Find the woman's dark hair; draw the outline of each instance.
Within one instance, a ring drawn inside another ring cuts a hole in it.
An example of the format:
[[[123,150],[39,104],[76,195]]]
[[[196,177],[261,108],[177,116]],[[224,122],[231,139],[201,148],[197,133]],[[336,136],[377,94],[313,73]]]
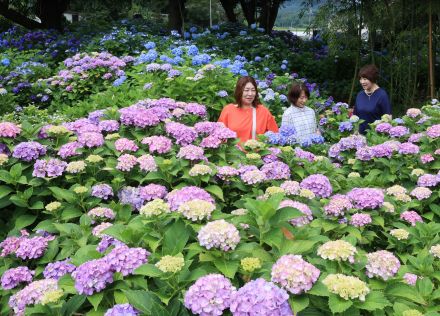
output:
[[[310,96],[310,92],[306,85],[302,83],[298,84],[299,83],[294,83],[291,87],[288,93],[288,99],[291,104],[295,106],[296,106],[297,100],[298,100],[300,96],[302,91],[304,91],[305,95],[309,98]]]
[[[359,70],[358,78],[365,78],[372,82],[372,83],[376,83],[378,79],[379,75],[379,71],[377,67],[373,64],[369,64],[364,66]]]
[[[257,84],[254,78],[249,76],[245,76],[240,78],[239,78],[236,84],[236,86],[234,94],[235,99],[238,106],[240,109],[242,106],[242,98],[244,89],[247,83],[252,83],[256,91],[256,95],[252,103],[252,106],[256,108],[259,103],[260,103],[258,95],[258,91]]]

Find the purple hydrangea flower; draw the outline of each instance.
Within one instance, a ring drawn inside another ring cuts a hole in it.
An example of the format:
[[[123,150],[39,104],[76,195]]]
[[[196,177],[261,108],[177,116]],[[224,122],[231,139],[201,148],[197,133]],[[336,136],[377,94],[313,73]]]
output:
[[[377,158],[381,158],[385,157],[390,159],[394,151],[394,148],[388,144],[383,143],[378,145],[372,146],[370,148],[372,151],[374,157]]]
[[[139,312],[130,305],[131,304],[125,303],[127,304],[118,304],[107,310],[104,316],[135,316],[139,315]]]
[[[139,148],[134,141],[126,138],[120,138],[115,141],[115,149],[120,152],[128,151],[135,152],[139,149]]]
[[[145,201],[151,201],[155,199],[162,199],[166,196],[168,192],[166,187],[162,185],[154,184],[149,184],[149,185],[142,187],[140,187],[139,192],[141,198]]]
[[[140,195],[139,189],[134,187],[126,186],[121,189],[118,193],[118,197],[121,204],[127,204],[133,206],[131,207],[137,210],[140,209],[144,202],[144,201]]]
[[[185,146],[181,147],[177,155],[177,158],[181,158],[191,160],[191,161],[206,160],[206,158],[204,155],[204,151],[202,147],[195,146],[195,145],[190,144]]]
[[[402,154],[416,154],[420,152],[419,146],[416,145],[409,142],[407,142],[399,145],[399,153]]]
[[[166,133],[172,136],[172,137],[176,139],[176,143],[180,145],[185,146],[190,144],[196,139],[197,135],[197,133],[193,127],[190,127],[180,123],[174,122],[168,122],[170,123],[166,123],[165,130],[166,128]]]
[[[29,268],[24,266],[19,266],[21,267],[13,268],[9,269],[4,272],[1,278],[1,285],[4,290],[8,290],[17,287],[19,283],[27,283],[32,282],[33,275],[35,274],[35,271],[29,270]]]
[[[111,186],[107,184],[98,184],[91,187],[91,196],[97,197],[102,199],[106,200],[113,196],[113,191]]]
[[[76,268],[76,266],[71,263],[70,264],[70,259],[65,259],[67,260],[53,262],[48,264],[45,268],[43,272],[44,277],[47,279],[51,278],[52,279],[56,279],[56,280],[60,279],[63,275],[72,273]]]
[[[332,192],[332,187],[327,177],[321,174],[314,174],[307,177],[301,181],[300,186],[302,188],[311,190],[316,196],[325,198],[330,196]]]
[[[384,194],[381,189],[371,188],[355,188],[348,192],[347,195],[353,203],[354,208],[361,209],[373,209],[378,208],[382,206],[384,202]]]
[[[350,224],[356,227],[362,227],[372,222],[372,219],[370,215],[369,214],[365,214],[357,213],[358,214],[353,214],[350,220]]]
[[[160,154],[167,153],[171,150],[172,144],[172,140],[164,136],[150,136],[152,137],[147,137],[142,140],[141,143],[143,144],[147,144],[149,147],[149,151],[150,153],[154,153],[156,152]]]
[[[17,137],[20,133],[21,132],[21,128],[13,123],[9,122],[0,122],[0,137],[9,138],[13,138]]]
[[[102,134],[98,132],[82,132],[78,137],[78,143],[85,147],[91,148],[94,147],[99,147],[103,145],[104,143],[104,138]]]
[[[385,250],[382,250],[371,253],[368,253],[367,256],[368,261],[366,267],[367,272],[366,273],[369,278],[375,277],[379,277],[386,281],[394,276],[398,271],[400,267],[400,263],[398,259],[390,252]]]
[[[339,194],[335,194],[337,195],[332,196],[329,202],[324,208],[325,214],[327,215],[339,217],[337,216],[343,216],[345,212],[352,208],[353,208],[353,206],[349,198],[345,195]]]
[[[204,226],[199,230],[197,238],[198,238],[200,245],[206,247],[207,249],[216,248],[225,251],[233,250],[239,242],[240,240],[239,232],[235,226],[227,222],[223,219],[210,222]]]
[[[39,258],[43,255],[48,245],[49,241],[54,239],[54,236],[45,237],[39,236],[29,238],[25,238],[21,239],[18,247],[15,252],[16,256],[24,260],[28,259],[32,259]]]
[[[65,144],[61,146],[57,154],[58,155],[62,158],[65,159],[69,157],[75,156],[80,154],[76,150],[82,148],[82,145],[78,142],[74,141],[76,142],[70,142]]]
[[[140,266],[148,261],[148,257],[150,254],[148,251],[142,248],[130,248],[126,246],[118,246],[103,258],[109,265],[112,272],[120,272],[124,276],[126,276],[133,273],[134,270]]]
[[[400,218],[411,224],[413,226],[415,226],[417,222],[419,222],[423,223],[423,219],[422,218],[417,212],[413,211],[405,211],[400,214]]]
[[[115,120],[104,120],[99,122],[98,126],[101,131],[110,132],[115,132],[119,130],[119,122]]]
[[[98,252],[103,253],[110,247],[112,246],[117,247],[122,246],[126,246],[124,243],[116,239],[115,238],[105,234],[101,234],[101,239],[96,249]]]
[[[136,165],[138,161],[136,157],[132,155],[128,154],[124,154],[117,158],[117,160],[118,162],[116,166],[116,169],[127,172],[133,169]]]
[[[197,103],[187,103],[184,108],[185,112],[188,113],[196,115],[202,118],[206,117],[207,113],[206,108],[205,106]]]
[[[166,200],[169,204],[172,211],[177,211],[180,205],[184,203],[195,199],[204,200],[211,203],[215,204],[215,201],[208,192],[201,188],[194,186],[188,186],[177,190],[174,190],[167,194]]]
[[[13,153],[13,157],[14,157],[27,162],[34,160],[41,156],[46,154],[46,147],[37,142],[33,141],[28,141],[30,142],[24,142],[20,143],[14,148]]]
[[[376,129],[375,127],[376,132],[381,133],[388,133],[389,131],[392,127],[393,126],[389,123],[385,122],[381,123],[379,123],[376,127]]]
[[[247,283],[232,295],[232,300],[230,306],[230,310],[234,316],[249,316],[260,315],[283,316],[293,316],[288,300],[289,296],[285,290],[281,289],[271,282],[268,282],[261,278],[258,278]]]
[[[232,286],[231,282],[221,274],[209,274],[198,279],[188,290],[185,294],[184,303],[186,308],[190,309],[193,314],[200,315],[222,315],[224,310],[226,310],[230,305],[232,296],[235,292],[236,288]]]
[[[271,281],[279,284],[283,288],[293,294],[300,294],[311,289],[313,285],[317,280],[320,274],[320,270],[306,261],[299,255],[285,255],[280,258],[277,261],[272,267],[271,274]]]
[[[275,161],[275,162],[268,163],[264,165],[261,167],[261,171],[266,175],[266,179],[269,180],[274,180],[289,179],[291,175],[289,166],[283,162],[279,161]]]
[[[417,181],[417,185],[421,187],[435,187],[440,181],[439,177],[435,175],[429,174],[425,174],[421,176],[420,176]]]
[[[388,132],[391,137],[396,137],[396,138],[404,136],[408,134],[409,134],[409,130],[407,127],[403,126],[396,126],[389,129]]]
[[[403,277],[404,281],[409,285],[413,285],[412,286],[416,285],[416,284],[418,277],[416,274],[409,273],[405,273],[405,275]]]
[[[374,153],[371,147],[366,146],[364,147],[358,148],[356,152],[356,158],[362,161],[368,161],[374,158]]]
[[[144,155],[143,155],[137,158],[137,162],[139,165],[139,167],[142,171],[149,172],[157,171],[157,165],[155,160],[154,157],[148,154]]]
[[[229,166],[220,166],[222,167],[217,167],[217,172],[216,176],[222,180],[225,181],[229,180],[233,177],[238,175],[239,173],[239,172],[236,168]]]
[[[299,158],[307,160],[310,162],[313,162],[315,159],[315,155],[312,153],[304,150],[298,147],[296,147],[295,150],[295,155]]]
[[[54,291],[58,289],[57,280],[51,279],[44,279],[42,280],[34,281],[21,290],[10,297],[9,301],[9,305],[14,312],[18,316],[25,316],[25,309],[27,305],[32,305],[40,303],[44,295],[48,292]]]
[[[440,124],[435,124],[437,125],[433,125],[427,128],[426,133],[426,135],[430,138],[434,139],[440,137]]]
[[[99,259],[88,261],[78,266],[76,270],[72,272],[72,277],[75,282],[75,287],[79,294],[90,295],[103,290],[109,284],[113,282],[113,273],[110,264],[103,258]]]
[[[161,120],[157,114],[155,109],[146,109],[145,107],[138,105],[134,105],[132,106],[120,109],[119,111],[121,115],[120,120],[123,125],[132,126],[143,128],[150,126],[155,126],[159,124]]]

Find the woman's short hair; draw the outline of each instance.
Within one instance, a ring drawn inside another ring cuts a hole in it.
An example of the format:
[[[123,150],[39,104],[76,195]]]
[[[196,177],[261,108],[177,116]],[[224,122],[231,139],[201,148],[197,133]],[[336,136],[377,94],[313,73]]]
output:
[[[242,98],[244,89],[247,83],[251,83],[254,87],[256,91],[256,95],[252,103],[252,106],[255,107],[260,103],[259,99],[258,92],[257,84],[254,78],[249,76],[245,76],[240,78],[239,78],[236,84],[236,86],[234,94],[235,99],[238,106],[240,109],[242,106]]]
[[[302,91],[304,91],[305,95],[309,98],[310,96],[310,92],[307,86],[303,83],[294,83],[291,87],[288,93],[288,99],[291,104],[296,106],[297,100],[298,100],[300,96]]]
[[[377,67],[373,64],[369,64],[364,66],[359,70],[358,78],[365,78],[372,82],[372,83],[376,83],[378,79],[379,75],[379,71]]]

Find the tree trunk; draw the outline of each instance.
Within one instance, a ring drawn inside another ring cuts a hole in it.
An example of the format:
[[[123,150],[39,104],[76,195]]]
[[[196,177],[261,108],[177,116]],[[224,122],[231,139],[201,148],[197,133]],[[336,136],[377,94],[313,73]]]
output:
[[[255,15],[256,13],[256,0],[252,0],[248,1],[244,0],[240,0],[241,7],[246,20],[249,26],[252,24],[254,24],[256,21]]]
[[[260,27],[264,28],[266,33],[268,34],[272,31],[278,12],[281,1],[279,0],[272,0],[270,1],[266,1],[262,8],[262,12],[260,18]]]
[[[185,1],[183,0],[169,0],[169,12],[168,21],[170,29],[179,31],[179,33],[183,34],[184,13],[185,7]]]
[[[235,14],[234,11],[235,4],[233,0],[220,0],[220,2],[224,10],[228,21],[234,23],[238,22]]]
[[[433,99],[434,97],[434,74],[433,55],[432,34],[432,4],[430,0],[429,5],[429,10],[428,15],[429,13],[428,22],[428,32],[429,30],[428,38],[428,47],[429,55],[428,53],[429,63],[429,84],[430,98]]]
[[[67,8],[70,1],[68,0],[38,0],[37,4],[38,6],[37,16],[41,19],[41,24],[43,28],[52,29],[50,28],[56,29],[60,31],[62,30],[63,14]]]

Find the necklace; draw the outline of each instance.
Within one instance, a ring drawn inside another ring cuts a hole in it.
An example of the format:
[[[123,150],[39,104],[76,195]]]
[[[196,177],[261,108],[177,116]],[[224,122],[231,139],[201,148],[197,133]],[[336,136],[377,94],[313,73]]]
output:
[[[377,89],[378,88],[373,89],[371,92],[367,92],[367,90],[364,90],[365,93],[368,97],[370,101],[370,98],[374,93]]]

